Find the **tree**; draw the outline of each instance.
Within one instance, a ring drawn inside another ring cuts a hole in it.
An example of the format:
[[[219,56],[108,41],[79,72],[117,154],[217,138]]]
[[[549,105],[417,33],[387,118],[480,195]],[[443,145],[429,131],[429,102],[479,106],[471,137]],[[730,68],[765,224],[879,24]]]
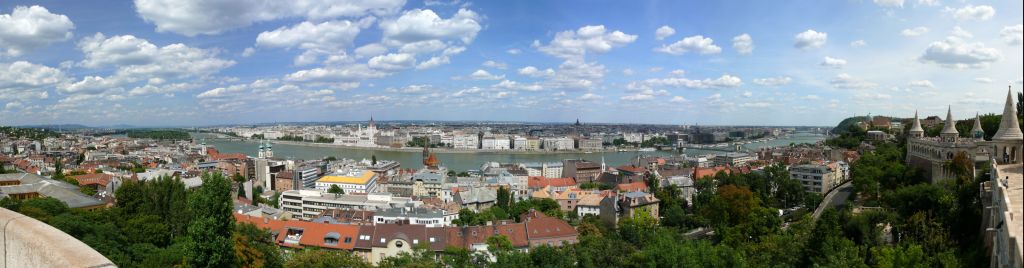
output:
[[[504,210],[508,210],[511,203],[511,195],[510,191],[503,186],[500,186],[498,190],[497,189],[496,205]]]
[[[912,245],[874,247],[870,250],[874,257],[879,268],[886,268],[907,267],[922,268],[933,267],[929,262],[920,245]]]
[[[78,157],[76,161],[76,165],[80,165],[85,160],[85,156],[84,153],[79,153]]]
[[[486,243],[490,252],[496,252],[512,250],[513,246],[511,240],[507,236],[503,235],[495,235],[487,238]]]
[[[660,188],[659,184],[659,180],[657,176],[653,173],[649,173],[645,175],[645,182],[650,189],[652,189],[656,190]]]
[[[657,219],[650,215],[646,208],[639,208],[632,213],[634,213],[632,217],[625,217],[619,221],[619,235],[626,241],[636,245],[642,245],[645,243],[652,241],[658,226]]]
[[[751,222],[751,212],[755,209],[759,207],[758,201],[751,191],[745,187],[738,187],[734,185],[725,185],[718,188],[717,193],[708,205],[702,208],[701,213],[705,218],[709,219],[714,226],[733,226]]]
[[[371,165],[376,166],[377,164],[377,157],[374,155],[372,155],[371,158]]]
[[[171,233],[167,226],[160,217],[153,215],[139,214],[127,220],[122,229],[127,239],[134,242],[141,243],[148,243],[160,247],[165,247],[170,243]]]
[[[233,233],[234,225],[234,219],[232,215],[232,203],[230,193],[230,182],[219,173],[203,174],[203,184],[195,193],[190,196],[188,204],[193,216],[188,228],[188,235],[185,249],[189,266],[196,267],[224,267],[231,266],[235,263],[234,244],[231,238]]]
[[[329,250],[308,249],[298,251],[292,254],[284,264],[284,267],[295,268],[299,267],[306,268],[327,268],[340,267],[363,268],[370,268],[373,266],[363,261],[361,257],[356,256],[349,252],[337,250]]]
[[[126,180],[115,192],[115,206],[122,209],[125,214],[133,214],[141,212],[144,209],[145,195],[142,185],[145,182],[137,182],[130,180]]]
[[[69,209],[67,205],[60,200],[50,197],[42,197],[25,200],[20,203],[20,212],[25,215],[34,218],[43,222],[48,222],[51,217],[67,212]]]
[[[344,194],[344,190],[339,186],[337,184],[333,184],[329,187],[328,192],[329,193],[331,193],[337,195]]]
[[[233,236],[236,257],[242,267],[281,267],[285,264],[281,257],[280,249],[274,242],[271,234],[267,231],[259,228],[252,224],[246,223],[236,225],[236,230]]]
[[[435,267],[433,252],[430,251],[426,243],[414,245],[412,253],[406,252],[402,252],[396,256],[388,257],[380,261],[377,266],[381,268],[395,268],[399,267],[408,268],[431,268]]]
[[[1024,129],[1024,91],[1017,93],[1017,98],[1016,109],[1017,113],[1018,121],[1020,125],[1021,129]]]
[[[57,158],[55,158],[54,163],[54,170],[53,175],[50,177],[55,180],[61,180],[61,181],[65,180],[65,175],[63,171],[63,165],[60,157]]]
[[[441,261],[445,267],[460,268],[486,267],[489,262],[486,256],[482,254],[476,253],[464,248],[451,246],[445,247],[445,249],[441,257]]]

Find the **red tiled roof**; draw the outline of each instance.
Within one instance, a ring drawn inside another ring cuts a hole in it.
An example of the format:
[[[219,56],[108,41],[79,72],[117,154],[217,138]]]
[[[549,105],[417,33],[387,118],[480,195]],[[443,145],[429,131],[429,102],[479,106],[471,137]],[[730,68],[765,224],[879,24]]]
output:
[[[254,224],[258,227],[278,232],[276,240],[279,245],[289,247],[300,247],[311,246],[325,248],[341,249],[352,250],[358,238],[360,226],[344,224],[329,224],[299,221],[285,221],[235,214],[236,221],[241,222],[246,222]],[[288,233],[288,229],[297,230],[301,230],[302,234],[298,245],[286,244],[284,240]],[[337,244],[326,244],[325,239],[329,234],[337,236],[338,240]]]
[[[113,179],[113,175],[107,174],[97,174],[92,173],[88,174],[71,176],[71,178],[75,179],[80,185],[96,185],[105,186]]]
[[[629,183],[625,183],[616,185],[616,190],[626,192],[634,192],[636,191],[647,192],[648,188],[648,187],[644,181],[636,181],[638,182]]]
[[[730,172],[726,167],[718,166],[720,167],[699,168],[695,168],[694,170],[694,174],[693,178],[696,179],[702,179],[705,177],[711,176],[712,177],[720,171],[724,171],[728,174]]]
[[[528,178],[528,187],[533,188],[542,188],[546,186],[557,187],[566,187],[576,185],[575,179],[571,178],[548,178],[540,176],[533,176]]]
[[[531,210],[520,217],[526,226],[527,234],[530,241],[537,240],[555,238],[573,238],[574,241],[578,233],[569,223],[563,220],[547,216],[535,210]]]
[[[221,160],[236,159],[243,160],[247,158],[247,156],[241,153],[228,153],[224,154],[219,154],[211,155],[212,160]]]
[[[447,245],[462,248],[469,248],[475,244],[485,244],[487,239],[492,236],[500,234],[508,237],[511,242],[513,247],[520,248],[528,246],[527,231],[525,223],[514,223],[509,220],[501,222],[495,225],[472,226],[458,227],[449,227],[445,229]]]
[[[615,168],[617,169],[617,170],[630,172],[633,173],[644,173],[645,169],[641,167],[637,167],[629,165],[623,165]]]

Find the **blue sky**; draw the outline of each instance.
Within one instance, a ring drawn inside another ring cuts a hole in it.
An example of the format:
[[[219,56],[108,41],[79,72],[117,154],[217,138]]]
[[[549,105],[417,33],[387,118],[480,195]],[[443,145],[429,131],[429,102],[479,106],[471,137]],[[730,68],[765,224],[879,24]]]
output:
[[[291,1],[185,0],[83,1],[0,1],[0,125],[79,123],[89,125],[193,125],[303,121],[364,120],[371,115],[380,120],[500,120],[553,122],[562,121],[727,125],[831,125],[848,116],[867,114],[903,116],[941,114],[949,104],[957,117],[1000,112],[1007,85],[1021,88],[1022,60],[1022,2],[1016,1],[887,0],[863,1],[506,1],[376,0],[342,1],[311,0]]]

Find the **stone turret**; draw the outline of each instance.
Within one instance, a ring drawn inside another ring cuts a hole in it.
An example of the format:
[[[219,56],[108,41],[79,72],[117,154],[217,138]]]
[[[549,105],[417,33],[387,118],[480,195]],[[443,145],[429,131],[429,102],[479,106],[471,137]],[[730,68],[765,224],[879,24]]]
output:
[[[980,117],[976,112],[976,116],[974,121],[974,125],[971,130],[971,135],[973,138],[980,139],[984,138],[985,133],[981,125],[980,118]]]
[[[924,131],[921,125],[918,115],[917,111],[915,111],[915,115],[913,121],[911,129],[909,131],[909,137],[914,138],[923,138],[924,136]]]
[[[959,136],[959,132],[956,129],[955,125],[956,123],[951,114],[951,107],[949,107],[947,111],[947,115],[946,120],[944,124],[944,127],[940,134],[941,140],[947,142],[956,142]]]
[[[998,163],[1003,164],[1013,164],[1022,162],[1021,154],[1024,149],[1024,134],[1021,130],[1016,115],[1016,109],[1014,105],[1011,87],[1008,91],[1004,108],[999,128],[993,137],[992,140],[996,147],[995,157]]]
[[[993,140],[1014,140],[1018,141],[1024,139],[1024,133],[1021,131],[1018,120],[1016,116],[1016,108],[1015,108],[1012,96],[1012,89],[1008,91],[999,129],[993,137]]]

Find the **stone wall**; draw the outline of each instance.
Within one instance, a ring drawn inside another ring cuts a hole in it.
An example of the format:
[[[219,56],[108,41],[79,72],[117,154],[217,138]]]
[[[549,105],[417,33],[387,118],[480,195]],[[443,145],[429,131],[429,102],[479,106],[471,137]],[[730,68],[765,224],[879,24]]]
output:
[[[111,261],[82,242],[67,234],[42,222],[21,214],[6,209],[0,208],[0,245],[0,252],[5,258],[0,264],[0,268],[27,267],[116,267]]]

